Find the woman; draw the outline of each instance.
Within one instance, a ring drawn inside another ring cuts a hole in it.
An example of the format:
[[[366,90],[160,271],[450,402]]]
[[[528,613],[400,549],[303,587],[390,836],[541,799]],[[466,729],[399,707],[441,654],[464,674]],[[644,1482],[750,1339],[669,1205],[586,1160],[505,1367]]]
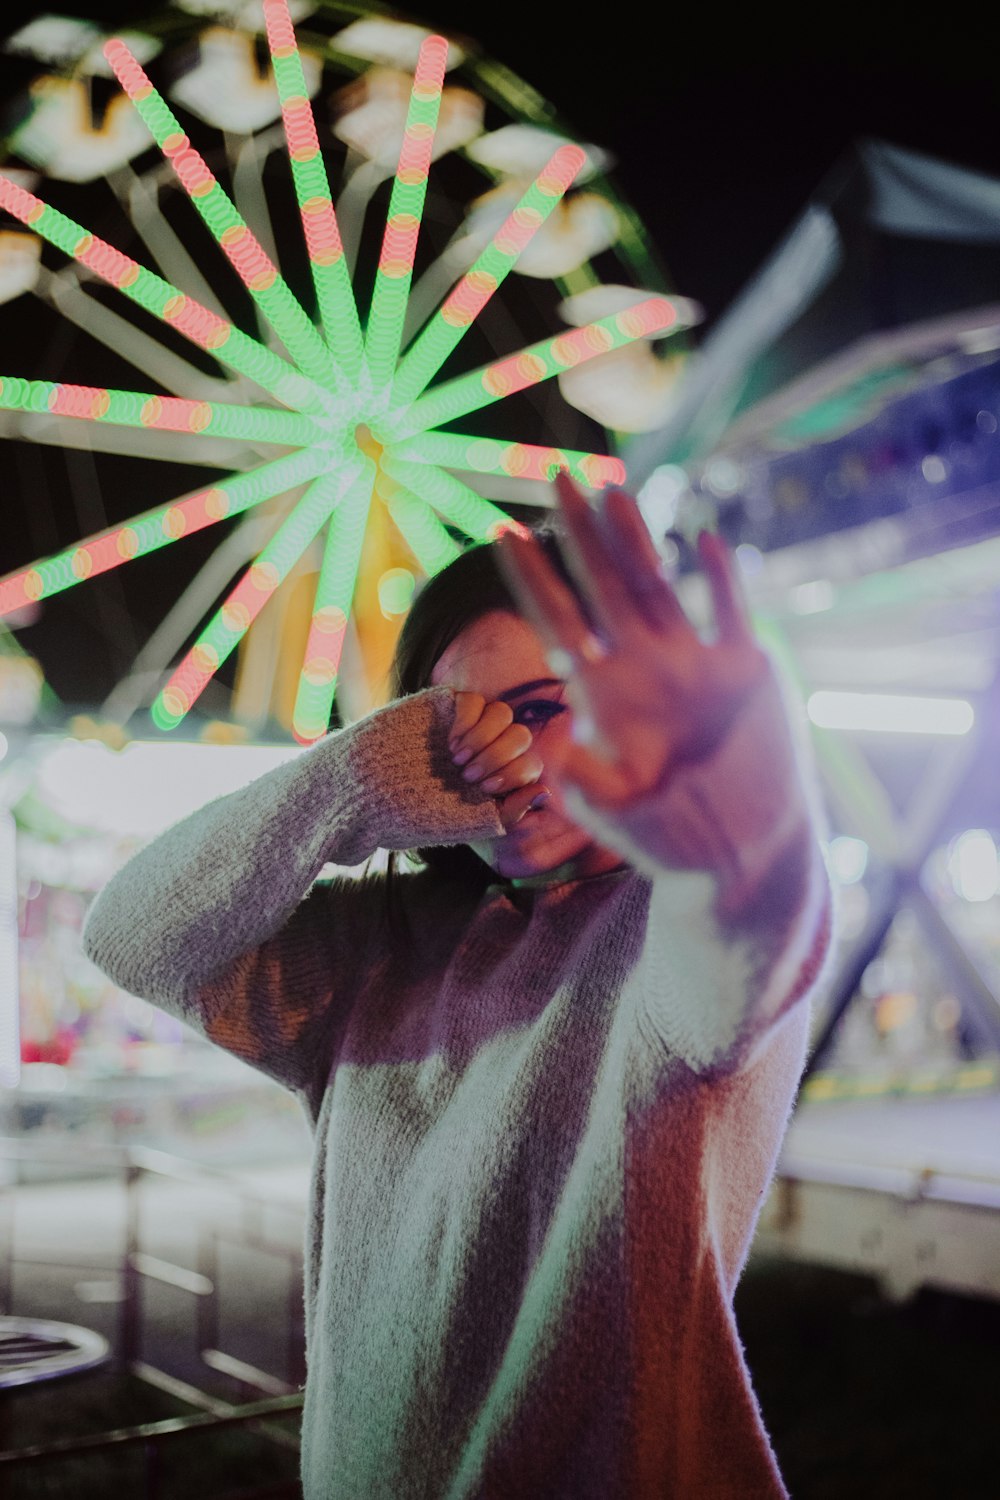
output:
[[[728,554],[716,537],[699,542],[718,632],[710,645],[687,622],[632,500],[610,491],[596,510],[560,477],[564,567],[537,538],[514,536],[464,555],[418,597],[400,644],[401,698],[166,832],[116,876],[94,904],[85,933],[89,955],[123,988],[157,1002],[298,1093],[314,1123],[316,1140],[306,1294],[308,1366],[301,1455],[306,1500],[424,1497],[628,1497],[777,1497],[785,1493],[742,1358],[731,1305],[804,1061],[808,997],[828,948],[828,886],[792,734],[769,663],[754,641]],[[423,853],[420,869],[316,883],[323,865],[357,866],[378,848]]]

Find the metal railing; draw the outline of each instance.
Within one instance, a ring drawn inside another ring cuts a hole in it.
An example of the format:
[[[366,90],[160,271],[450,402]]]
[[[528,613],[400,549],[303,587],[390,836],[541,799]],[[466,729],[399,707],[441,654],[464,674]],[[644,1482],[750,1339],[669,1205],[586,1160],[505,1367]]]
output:
[[[161,1456],[164,1445],[243,1425],[276,1445],[298,1451],[298,1438],[278,1423],[301,1410],[304,1373],[301,1232],[284,1239],[267,1230],[266,1218],[285,1212],[302,1221],[295,1205],[271,1202],[231,1174],[142,1147],[105,1147],[97,1151],[88,1146],[86,1160],[90,1175],[103,1162],[102,1178],[121,1182],[125,1212],[124,1241],[117,1256],[119,1313],[111,1351],[115,1369],[192,1407],[192,1413],[29,1446],[0,1449],[0,1489],[11,1470],[69,1459],[141,1449],[145,1500],[155,1500],[161,1491]],[[228,1245],[278,1264],[285,1273],[281,1309],[285,1325],[283,1371],[267,1371],[220,1347],[222,1273],[220,1252]],[[147,1360],[146,1289],[151,1283],[169,1287],[194,1299],[196,1356],[205,1370],[238,1386],[240,1398],[232,1402]],[[156,1254],[143,1244],[141,1200],[145,1186],[168,1183],[211,1190],[216,1208],[224,1197],[236,1209],[235,1222],[214,1211],[199,1222],[196,1268]],[[17,1194],[27,1167],[66,1162],[65,1144],[0,1139],[0,1313],[15,1313],[20,1259],[16,1247]],[[238,1491],[240,1500],[276,1500],[299,1495],[298,1483],[289,1479]],[[107,1268],[62,1259],[46,1260],[46,1269],[108,1272]],[[231,1489],[226,1500],[238,1500]]]

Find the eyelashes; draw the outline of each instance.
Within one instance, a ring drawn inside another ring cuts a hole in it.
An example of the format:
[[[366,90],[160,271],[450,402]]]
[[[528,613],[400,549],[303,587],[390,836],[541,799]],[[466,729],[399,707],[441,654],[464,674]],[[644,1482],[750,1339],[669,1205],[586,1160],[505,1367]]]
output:
[[[560,699],[566,689],[560,688],[560,698],[543,698],[529,700],[519,705],[514,712],[514,722],[523,725],[533,732],[539,731],[555,718],[567,711],[568,706]]]

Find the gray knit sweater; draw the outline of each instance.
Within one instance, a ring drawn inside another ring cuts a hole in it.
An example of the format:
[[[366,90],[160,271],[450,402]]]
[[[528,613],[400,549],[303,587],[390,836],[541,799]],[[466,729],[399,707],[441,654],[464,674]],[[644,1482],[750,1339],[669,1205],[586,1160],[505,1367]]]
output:
[[[89,956],[124,989],[159,1004],[298,1093],[316,1129],[306,1294],[308,1368],[301,1451],[306,1500],[547,1500],[716,1500],[785,1495],[733,1325],[732,1300],[802,1072],[808,1001],[828,943],[828,887],[780,700],[768,683],[713,754],[600,835],[636,863],[623,871],[573,883],[461,886],[426,871],[399,876],[395,917],[388,919],[384,875],[317,880],[325,864],[356,866],[374,851],[461,842],[501,832],[494,803],[463,783],[446,752],[453,696],[437,688],[389,706],[178,824],[134,857],[94,901],[84,935]]]

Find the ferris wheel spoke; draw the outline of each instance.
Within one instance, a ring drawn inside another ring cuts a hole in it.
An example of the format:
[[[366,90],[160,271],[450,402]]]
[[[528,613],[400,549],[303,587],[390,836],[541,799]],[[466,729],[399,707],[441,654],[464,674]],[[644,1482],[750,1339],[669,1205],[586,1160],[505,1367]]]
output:
[[[0,618],[148,553],[241,512],[310,479],[330,467],[331,455],[325,448],[294,453],[140,515],[125,525],[106,529],[59,554],[0,579]]]
[[[461,549],[435,514],[433,508],[417,494],[400,485],[396,484],[391,486],[386,496],[386,503],[393,521],[425,574],[432,576],[460,554]]]
[[[0,408],[35,413],[46,413],[73,418],[86,423],[105,423],[141,429],[242,439],[291,447],[307,447],[323,438],[323,432],[309,418],[298,413],[268,408],[206,402],[139,392],[0,376]]]
[[[207,308],[229,321],[229,314],[159,206],[158,193],[127,163],[107,175],[106,179],[132,225],[161,273],[174,284],[186,286]]]
[[[438,467],[410,461],[397,455],[397,450],[388,450],[383,459],[383,468],[387,474],[427,503],[450,523],[477,542],[494,538],[507,529],[518,529],[518,524],[502,510],[455,476]]]
[[[250,383],[249,378],[241,374],[230,380],[210,376],[116,312],[83,291],[71,269],[72,280],[64,271],[53,273],[42,267],[35,290],[37,295],[76,326],[125,359],[136,369],[151,375],[168,391],[218,401],[231,400],[242,394]],[[254,390],[265,388],[253,382]]]
[[[360,464],[351,470],[327,472],[315,478],[307,491],[217,611],[157,697],[151,711],[154,721],[163,729],[176,727],[190,710],[216,672],[236,648],[270,598],[326,522],[338,500],[355,479]]]
[[[393,382],[393,402],[411,402],[428,384],[514,266],[527,244],[548,218],[587,161],[586,152],[574,145],[564,145],[557,149],[486,246],[405,355]]]
[[[104,55],[156,141],[173,166],[185,191],[272,327],[305,374],[322,385],[343,386],[343,380],[332,361],[331,354],[278,270],[182,129],[180,123],[124,42],[117,38],[104,45]]]
[[[0,407],[0,436],[19,438],[51,448],[85,451],[95,454],[122,455],[169,463],[192,465],[233,473],[247,471],[260,462],[261,448],[257,445],[220,438],[206,438],[204,434],[185,434],[82,422],[73,418]]]
[[[365,358],[373,388],[378,392],[389,386],[397,362],[431,162],[448,54],[448,44],[444,36],[430,35],[422,42],[411,91],[397,170],[394,179],[380,257],[376,272],[365,342]]]
[[[679,331],[682,324],[677,306],[667,297],[654,296],[579,328],[569,330],[536,343],[518,353],[432,389],[396,415],[390,413],[386,426],[395,441],[467,414],[556,375],[569,368],[638,339]]]
[[[355,592],[375,476],[375,466],[368,462],[331,514],[293,713],[293,734],[300,743],[309,744],[321,737],[329,726],[347,628]]]
[[[278,266],[278,250],[269,208],[263,187],[262,164],[268,154],[258,137],[224,131],[224,142],[232,189],[232,204],[273,266]],[[289,353],[258,301],[254,308],[258,337],[263,344],[280,354]]]
[[[101,706],[100,716],[103,720],[124,725],[140,707],[151,702],[160,686],[171,659],[180,651],[237,571],[259,553],[273,527],[273,519],[253,510],[240,518],[234,530],[224,538],[178,597],[138,653],[128,673],[117,683]]]
[[[336,403],[330,392],[300,373],[297,369],[140,264],[0,173],[0,206],[39,235],[92,270],[138,304],[177,329],[195,343],[252,380],[290,407],[307,411],[328,412]]]
[[[351,384],[359,380],[363,358],[363,341],[354,293],[317,132],[299,52],[286,0],[264,0],[264,15],[295,189],[306,243],[319,314],[326,340]]]
[[[590,488],[600,488],[607,484],[623,485],[626,479],[625,465],[618,458],[575,450],[438,432],[426,432],[394,447],[393,452],[403,459],[410,459],[418,463],[470,470],[483,474],[504,474],[538,480],[551,480],[559,470],[566,469],[574,479]]]

